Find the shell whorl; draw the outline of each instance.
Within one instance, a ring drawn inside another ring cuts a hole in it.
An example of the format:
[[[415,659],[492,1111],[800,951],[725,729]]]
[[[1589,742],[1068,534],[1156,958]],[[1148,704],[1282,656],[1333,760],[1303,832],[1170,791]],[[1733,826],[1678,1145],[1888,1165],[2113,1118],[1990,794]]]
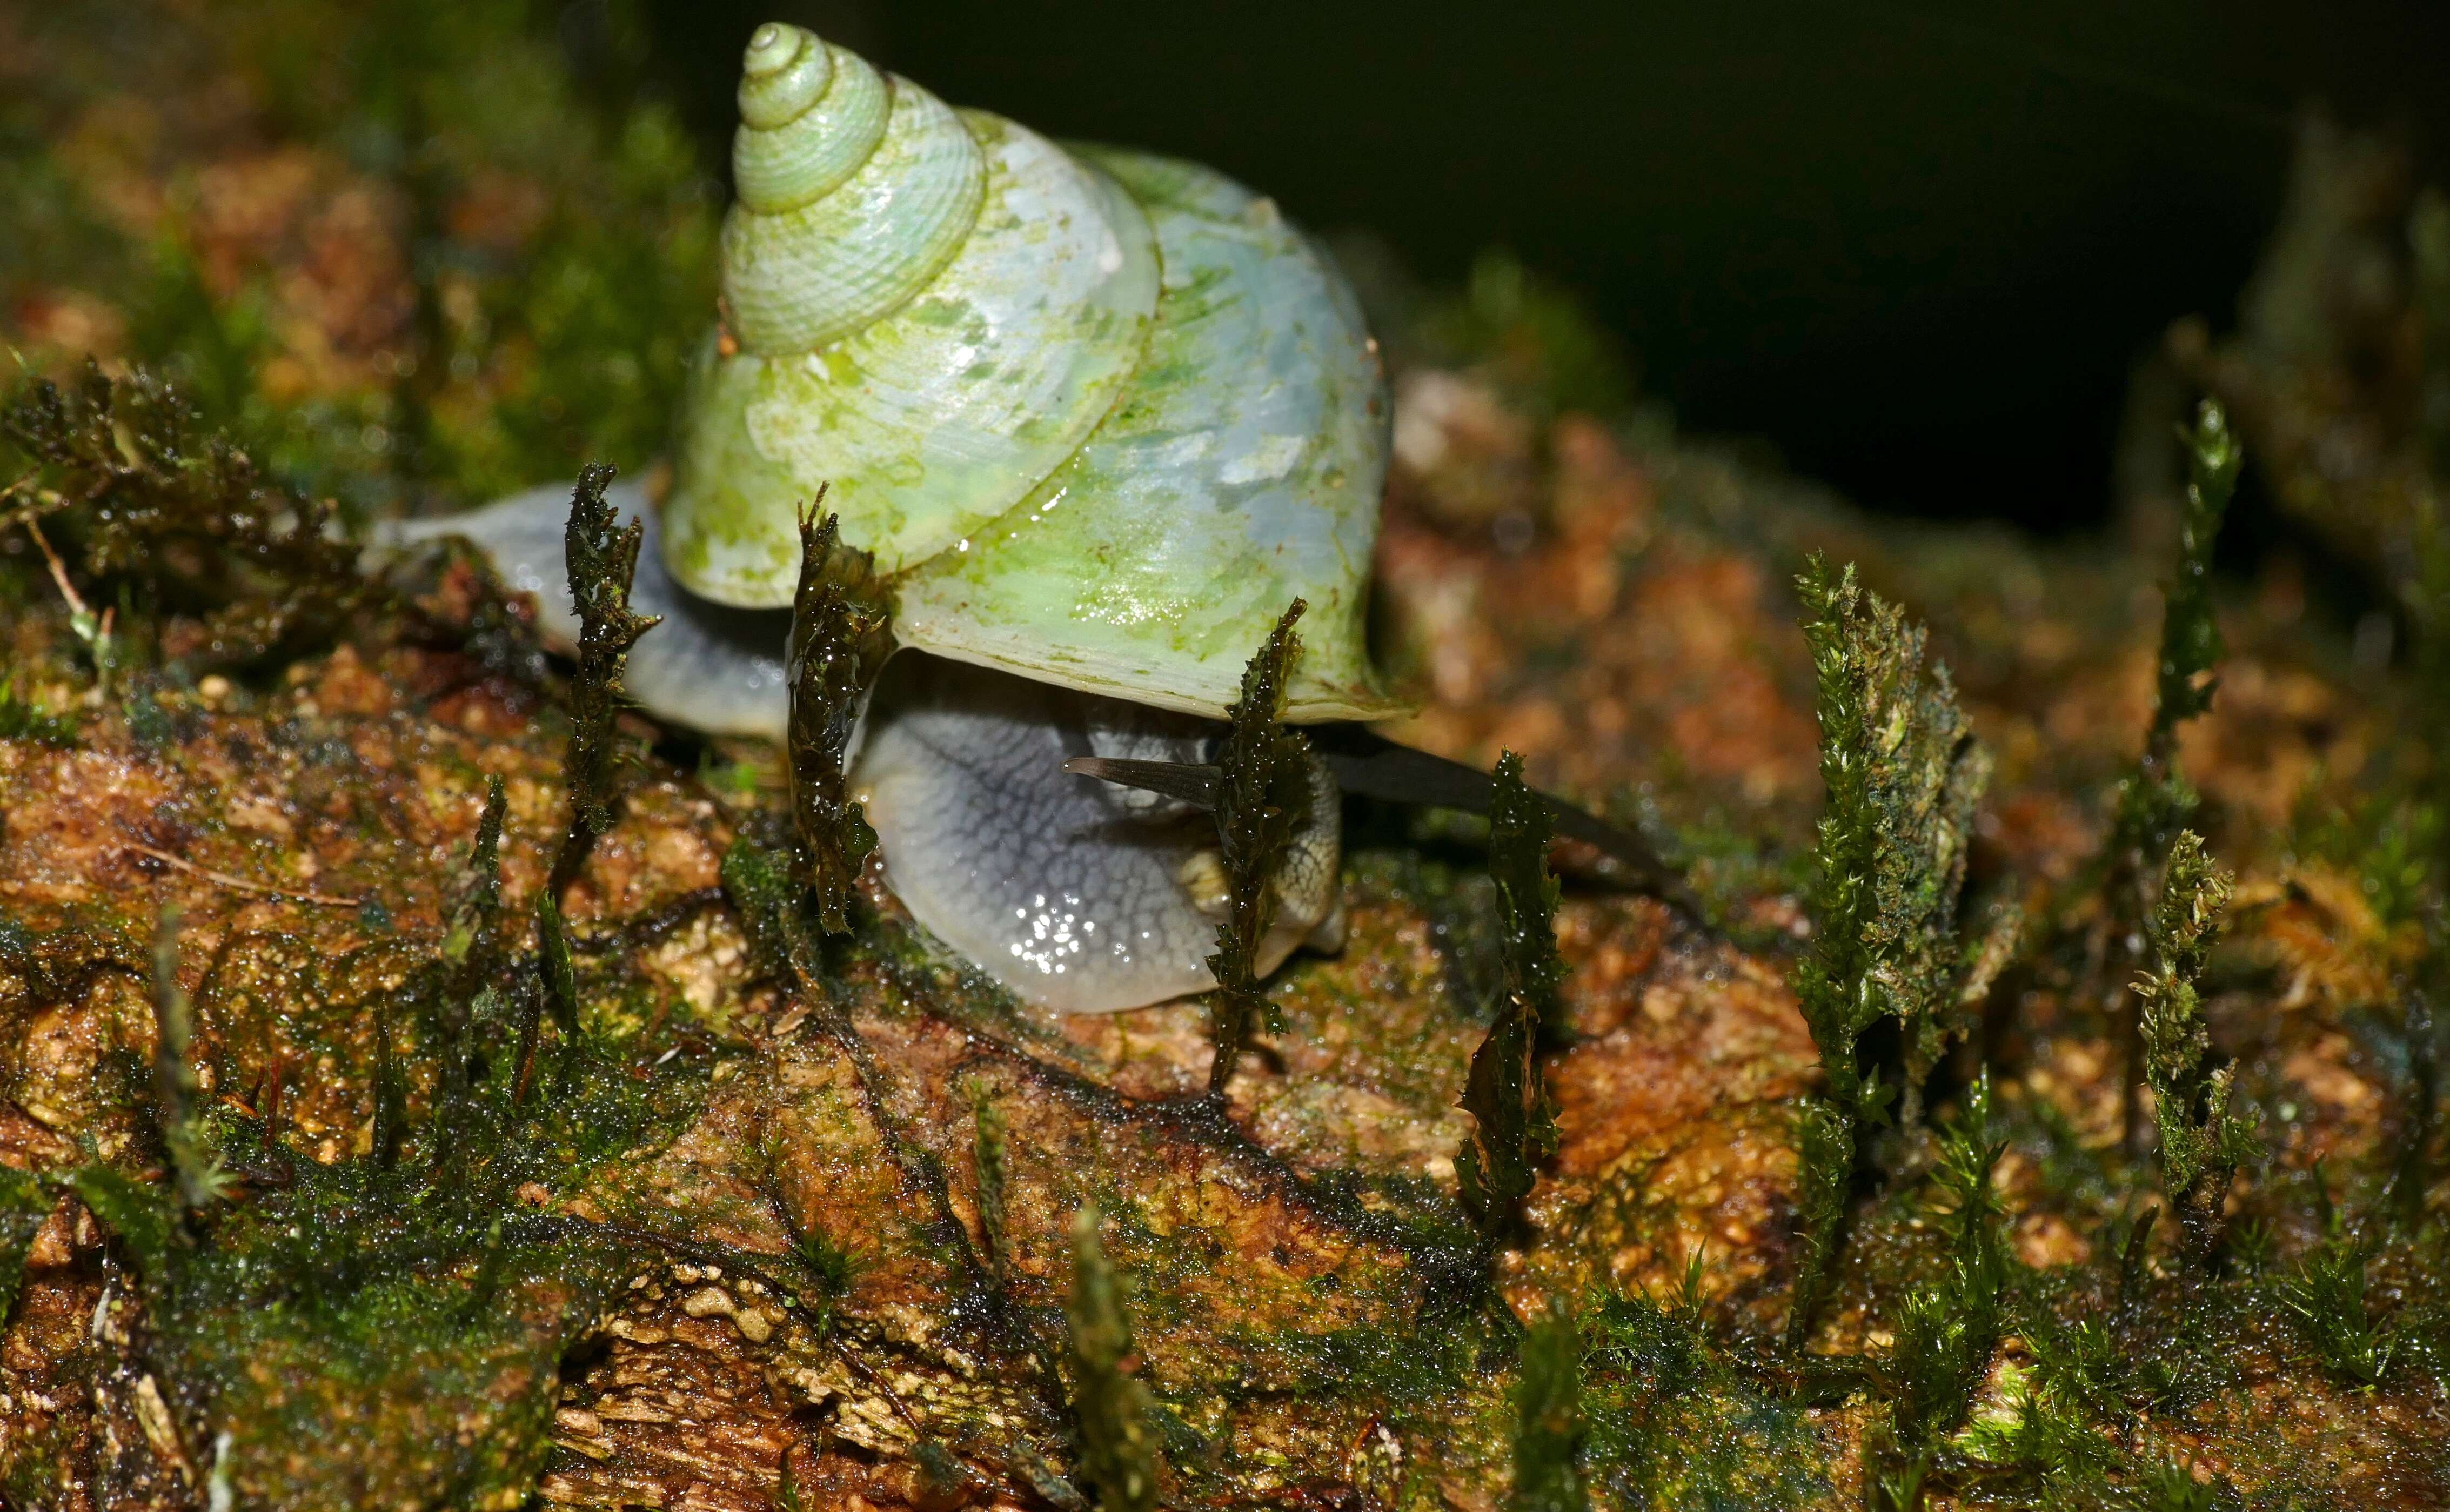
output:
[[[769,22],[756,32],[746,53],[732,163],[739,197],[722,230],[722,282],[731,331],[745,349],[770,357],[814,350],[867,326],[908,301],[952,260],[979,215],[986,182],[985,158],[973,136],[945,104],[904,79],[886,79],[865,61],[797,28]]]

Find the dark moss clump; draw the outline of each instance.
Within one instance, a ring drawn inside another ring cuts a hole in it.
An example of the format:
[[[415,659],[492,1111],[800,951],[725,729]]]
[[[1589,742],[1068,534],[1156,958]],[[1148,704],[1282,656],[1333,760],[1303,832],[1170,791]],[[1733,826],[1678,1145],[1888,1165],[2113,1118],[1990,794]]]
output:
[[[0,678],[0,740],[31,740],[55,748],[71,748],[77,744],[77,728],[73,718],[50,710],[34,702],[19,696],[11,681]]]
[[[1539,1059],[1542,1024],[1557,1022],[1558,991],[1565,973],[1553,932],[1559,886],[1546,867],[1550,818],[1545,804],[1523,784],[1521,759],[1509,752],[1501,757],[1494,773],[1489,833],[1490,873],[1495,885],[1504,980],[1494,1021],[1472,1059],[1463,1102],[1475,1120],[1476,1132],[1456,1156],[1456,1169],[1464,1206],[1489,1244],[1502,1243],[1516,1230],[1521,1204],[1535,1185],[1538,1163],[1556,1150],[1555,1119]]]
[[[1583,1456],[1590,1487],[1613,1505],[1767,1509],[1805,1504],[1829,1489],[1807,1447],[1812,1432],[1804,1407],[1779,1385],[1750,1369],[1746,1351],[1723,1347],[1713,1333],[1703,1281],[1709,1257],[1697,1248],[1674,1286],[1662,1297],[1639,1290],[1611,1294],[1585,1319],[1580,1398],[1586,1430]]]
[[[166,1190],[131,1172],[89,1164],[63,1177],[117,1238],[138,1280],[143,1329],[191,1459],[247,1499],[284,1506],[443,1496],[474,1504],[532,1483],[543,1457],[561,1355],[655,1242],[653,1234],[564,1212],[611,1162],[670,1137],[702,1101],[703,1054],[649,1081],[634,1075],[645,1047],[573,1037],[560,1040],[554,1095],[526,1098],[514,1078],[519,1032],[496,980],[461,1014],[437,990],[458,975],[457,962],[439,959],[403,1006],[404,1061],[438,1089],[427,1116],[411,1124],[393,1095],[362,1152],[325,1165],[298,1152],[277,1115],[256,1116],[226,1104],[197,1113],[173,996],[166,998],[159,1130],[174,1177]]]
[[[629,603],[643,533],[641,522],[617,525],[618,513],[604,497],[614,470],[593,463],[582,471],[574,495],[565,543],[569,582],[581,623],[577,668],[570,685],[574,730],[568,777],[574,824],[593,836],[611,827],[614,773],[613,717],[619,703],[622,673],[630,649],[658,621],[632,613]],[[555,874],[566,876],[573,861],[556,861]]]
[[[1282,725],[1281,712],[1290,669],[1301,647],[1293,628],[1306,607],[1296,599],[1246,667],[1239,698],[1229,712],[1228,730],[1218,751],[1214,810],[1228,898],[1228,914],[1218,924],[1217,948],[1207,962],[1219,986],[1215,995],[1211,1094],[1219,1095],[1231,1077],[1254,1022],[1274,1026],[1274,1011],[1259,989],[1254,960],[1274,911],[1274,881],[1311,804],[1310,752],[1305,737]]]
[[[1560,1306],[1534,1321],[1524,1337],[1515,1402],[1517,1420],[1513,1448],[1514,1485],[1510,1505],[1522,1512],[1585,1512],[1591,1502],[1579,1460],[1587,1431],[1582,1405],[1583,1338],[1575,1319]]]
[[[10,475],[0,491],[0,526],[42,529],[78,567],[83,601],[113,605],[124,595],[154,613],[196,616],[195,632],[182,638],[179,659],[192,670],[248,668],[301,651],[335,634],[370,592],[358,572],[355,549],[337,529],[334,508],[265,475],[249,455],[204,426],[185,399],[146,371],[115,380],[89,364],[81,381],[66,389],[41,379],[20,383],[0,410],[0,468]],[[99,651],[108,627],[80,623],[77,632]]]
[[[2278,1281],[2271,1291],[2324,1370],[2349,1386],[2373,1386],[2385,1378],[2401,1341],[2396,1317],[2375,1314],[2369,1290],[2368,1268],[2379,1246],[2367,1235],[2349,1232],[2335,1212],[2320,1241],[2307,1251],[2293,1274]]]
[[[291,1506],[378,1492],[402,1500],[439,1490],[474,1502],[532,1481],[542,1456],[560,1357],[645,1250],[585,1221],[528,1207],[536,1187],[557,1203],[577,1195],[593,1167],[637,1142],[667,1134],[690,1105],[687,1081],[665,1081],[651,1098],[630,1079],[628,1056],[585,1056],[570,1065],[569,1093],[524,1115],[509,1109],[508,1086],[460,1105],[461,1120],[393,1165],[370,1156],[327,1167],[289,1155],[269,1131],[236,1118],[220,1121],[220,1149],[264,1187],[192,1239],[177,1231],[153,1191],[100,1167],[76,1177],[77,1192],[123,1240],[142,1280],[146,1321],[191,1423],[224,1426],[232,1483],[251,1497]],[[336,1441],[319,1430],[336,1420],[357,1424],[354,1434]]]
[[[24,1276],[25,1262],[35,1232],[51,1210],[52,1202],[42,1182],[28,1173],[0,1169],[0,1317],[4,1317],[13,1306]]]
[[[812,896],[816,919],[827,934],[846,933],[852,889],[877,840],[859,804],[846,797],[844,761],[862,698],[890,650],[886,611],[866,556],[838,544],[838,516],[817,514],[823,495],[800,522],[804,559],[795,594],[787,663],[791,704],[788,735],[797,878]]]
[[[1944,1441],[1961,1427],[2003,1332],[2010,1263],[2005,1250],[2001,1209],[1991,1180],[2006,1144],[1992,1140],[1990,1082],[1986,1074],[1970,1088],[1957,1122],[1943,1136],[1934,1176],[1943,1198],[1936,1219],[1946,1245],[1945,1268],[1937,1283],[1908,1294],[1896,1324],[1896,1345],[1889,1367],[1890,1435],[1883,1454],[1867,1453],[1866,1469],[1874,1505],[1907,1512],[1920,1503],[1921,1487]]]

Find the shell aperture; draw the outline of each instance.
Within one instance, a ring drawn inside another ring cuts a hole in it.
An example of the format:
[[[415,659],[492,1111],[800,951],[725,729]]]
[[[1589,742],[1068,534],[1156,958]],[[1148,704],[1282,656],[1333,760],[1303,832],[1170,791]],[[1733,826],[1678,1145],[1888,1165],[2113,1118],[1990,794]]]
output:
[[[1312,605],[1287,713],[1296,721],[1376,717],[1396,711],[1370,669],[1362,623],[1387,449],[1388,405],[1374,350],[1340,276],[1268,203],[1205,168],[1113,149],[1060,146],[984,111],[943,112],[984,164],[980,204],[943,262],[932,263],[936,222],[899,224],[942,196],[905,179],[952,154],[901,154],[889,124],[860,165],[810,201],[800,197],[840,168],[776,170],[816,154],[817,121],[838,112],[843,158],[860,144],[858,113],[835,100],[867,65],[797,29],[772,26],[751,42],[734,164],[743,193],[726,223],[726,327],[705,342],[685,407],[665,549],[672,576],[694,592],[743,608],[788,603],[797,572],[796,508],[825,483],[846,541],[905,579],[896,631],[904,644],[1110,696],[1218,716],[1234,695],[1243,660],[1294,596]],[[853,243],[827,226],[878,223],[856,246],[907,256],[908,291],[862,323],[774,317],[804,297],[827,299]],[[891,120],[900,120],[924,91],[893,78]]]

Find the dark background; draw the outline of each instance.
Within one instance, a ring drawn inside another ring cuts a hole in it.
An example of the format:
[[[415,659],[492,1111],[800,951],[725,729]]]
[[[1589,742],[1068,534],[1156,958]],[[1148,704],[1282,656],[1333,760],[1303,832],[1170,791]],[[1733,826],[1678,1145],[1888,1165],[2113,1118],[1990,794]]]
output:
[[[1636,356],[1644,392],[1668,402],[1685,429],[1765,436],[1795,466],[1877,508],[1941,516],[1995,515],[2048,529],[2097,524],[2109,512],[2108,462],[2129,371],[2173,318],[2197,313],[2223,329],[2279,207],[2298,111],[2316,101],[2347,123],[2397,131],[2436,165],[2450,127],[2450,7],[2364,0],[2032,0],[2012,7],[1951,0],[1724,0],[1671,5],[1396,5],[1338,0],[1039,5],[983,0],[651,0],[647,68],[721,161],[732,124],[738,51],[759,20],[794,19],[961,104],[994,109],[1048,133],[1121,142],[1203,160],[1269,193],[1311,227],[1375,231],[1425,278],[1457,281],[1480,248],[1501,245],[1578,293]]]

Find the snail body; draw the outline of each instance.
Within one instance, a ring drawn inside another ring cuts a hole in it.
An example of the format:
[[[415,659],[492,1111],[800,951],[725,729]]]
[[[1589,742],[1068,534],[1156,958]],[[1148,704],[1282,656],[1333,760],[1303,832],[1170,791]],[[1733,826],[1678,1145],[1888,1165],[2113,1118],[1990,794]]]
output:
[[[918,921],[1026,998],[1060,1012],[1118,1010],[1205,988],[1221,898],[1209,820],[1175,801],[1063,771],[1073,756],[1206,761],[1251,654],[1293,598],[1309,604],[1284,711],[1296,724],[1368,719],[1397,711],[1367,657],[1363,618],[1388,452],[1388,403],[1375,348],[1341,277],[1272,204],[1205,167],[1115,148],[1061,146],[996,115],[959,109],[796,27],[767,24],[747,48],[733,161],[738,198],[723,228],[721,318],[700,347],[678,419],[672,488],[659,514],[634,487],[612,496],[648,522],[637,605],[667,619],[632,654],[629,689],[651,712],[711,732],[781,736],[788,708],[781,656],[800,560],[799,514],[819,492],[892,593],[896,645],[863,718],[848,778],[879,836],[888,880]],[[514,586],[536,591],[548,636],[574,631],[559,555],[566,489],[542,489],[400,533],[470,535]],[[1275,884],[1277,915],[1259,965],[1337,935],[1338,795],[1319,767],[1311,820]]]

